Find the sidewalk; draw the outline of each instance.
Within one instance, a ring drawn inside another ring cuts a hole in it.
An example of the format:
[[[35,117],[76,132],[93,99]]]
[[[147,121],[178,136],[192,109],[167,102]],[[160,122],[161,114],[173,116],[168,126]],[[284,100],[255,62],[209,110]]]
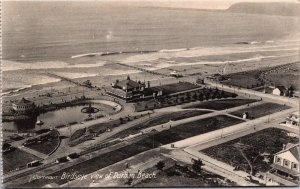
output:
[[[37,151],[24,146],[14,146],[16,147],[23,151],[24,151],[33,155],[42,159],[44,159],[48,157],[48,155],[41,153]]]

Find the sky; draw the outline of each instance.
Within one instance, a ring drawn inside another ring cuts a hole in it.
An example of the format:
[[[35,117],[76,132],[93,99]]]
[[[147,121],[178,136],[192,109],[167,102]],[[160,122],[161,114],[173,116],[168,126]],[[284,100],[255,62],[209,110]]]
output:
[[[257,2],[255,3],[264,2],[274,2],[295,3],[299,3],[300,5],[300,0],[54,0],[57,1],[93,1],[114,2],[136,2],[139,4],[143,3],[141,4],[148,6],[162,7],[179,8],[184,8],[205,9],[225,9],[229,8],[232,4],[243,2]],[[50,0],[3,0],[6,1],[52,1]]]
[[[294,3],[300,3],[300,0],[152,0],[154,1],[143,0],[153,5],[157,5],[157,2],[159,2],[160,6],[164,6],[176,8],[187,8],[206,9],[225,9],[229,8],[232,4],[244,2],[253,2],[257,3],[264,2],[275,2]]]

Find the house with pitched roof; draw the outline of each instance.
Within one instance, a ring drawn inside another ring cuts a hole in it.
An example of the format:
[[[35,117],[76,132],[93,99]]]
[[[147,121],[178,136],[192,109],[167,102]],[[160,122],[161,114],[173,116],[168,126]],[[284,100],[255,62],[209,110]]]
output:
[[[287,89],[283,86],[277,86],[273,89],[272,94],[280,96],[283,96],[285,94],[286,90]]]
[[[299,179],[299,144],[294,144],[288,143],[287,145],[282,148],[284,149],[274,154],[273,164],[271,165],[272,169],[266,174],[266,185],[278,185],[293,186],[298,185]]]
[[[105,89],[106,93],[107,94],[111,96],[115,97],[126,102],[129,102],[133,100],[139,99],[150,98],[162,95],[162,91],[155,88],[150,88],[150,82],[148,81],[147,87],[145,83],[145,82],[131,80],[129,76],[127,76],[127,79],[123,80],[116,80],[115,82],[111,83],[111,87]]]
[[[34,102],[28,100],[24,98],[22,98],[22,99],[16,102],[12,103],[12,108],[15,112],[20,113],[29,113],[33,111],[36,106],[35,106]]]

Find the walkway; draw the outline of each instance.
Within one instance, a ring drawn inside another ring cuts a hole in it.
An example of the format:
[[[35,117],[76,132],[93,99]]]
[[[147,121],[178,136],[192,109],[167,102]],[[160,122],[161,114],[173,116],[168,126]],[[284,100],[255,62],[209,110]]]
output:
[[[13,146],[19,148],[21,150],[31,154],[42,159],[44,159],[48,157],[47,155],[32,149],[24,146]]]

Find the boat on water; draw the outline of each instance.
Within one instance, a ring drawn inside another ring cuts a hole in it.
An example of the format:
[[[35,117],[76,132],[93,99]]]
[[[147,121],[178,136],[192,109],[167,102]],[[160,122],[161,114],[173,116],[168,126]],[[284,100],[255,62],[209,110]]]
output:
[[[38,120],[36,123],[36,125],[43,125],[45,123],[41,120]]]

